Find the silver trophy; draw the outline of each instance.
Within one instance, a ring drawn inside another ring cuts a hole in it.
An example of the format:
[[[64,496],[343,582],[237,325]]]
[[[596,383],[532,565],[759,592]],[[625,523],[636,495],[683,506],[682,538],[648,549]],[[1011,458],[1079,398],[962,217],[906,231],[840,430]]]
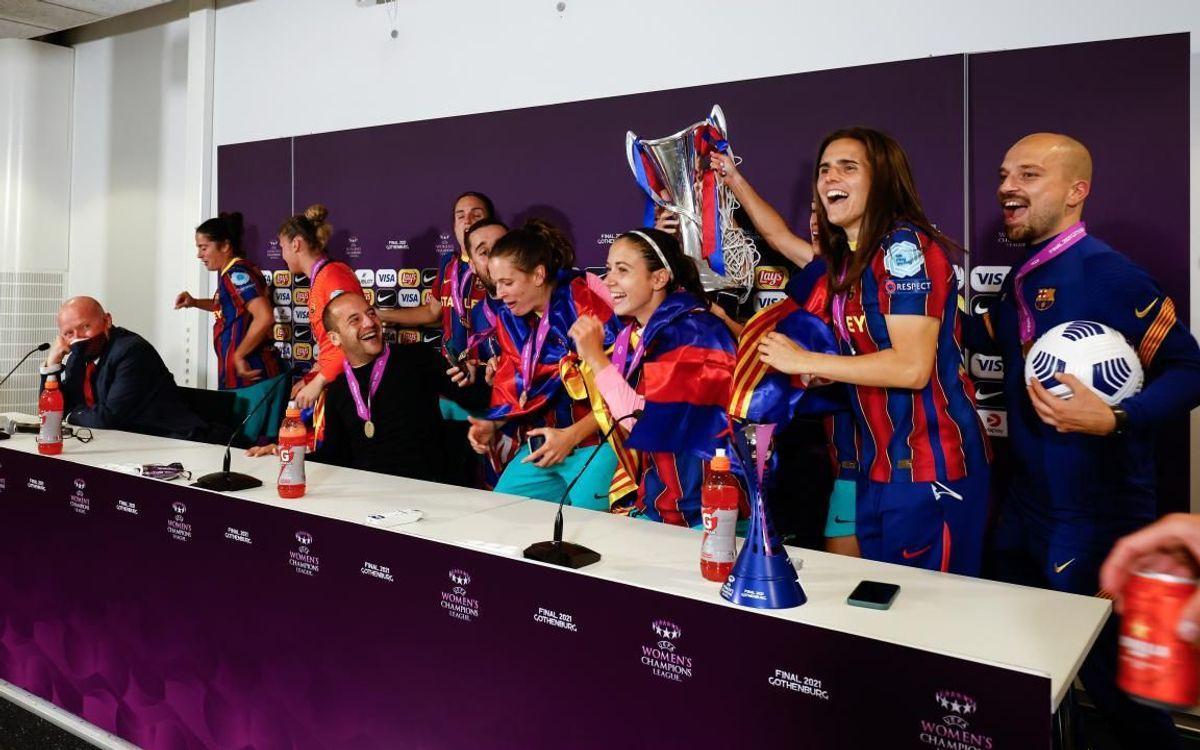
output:
[[[719,106],[714,106],[708,118],[667,137],[655,139],[640,139],[632,130],[626,134],[626,151],[629,165],[639,184],[656,205],[680,216],[679,236],[684,254],[693,260],[699,269],[701,281],[706,291],[726,290],[735,291],[743,301],[748,297],[758,256],[754,243],[732,222],[732,213],[738,206],[730,189],[718,183],[714,195],[704,195],[703,178],[709,164],[697,144],[706,135],[727,142],[727,129],[724,114]],[[703,249],[703,214],[706,200],[716,200],[716,230],[722,241],[721,258],[724,264],[724,273],[720,273],[705,259]],[[667,197],[660,196],[654,185],[666,190]]]

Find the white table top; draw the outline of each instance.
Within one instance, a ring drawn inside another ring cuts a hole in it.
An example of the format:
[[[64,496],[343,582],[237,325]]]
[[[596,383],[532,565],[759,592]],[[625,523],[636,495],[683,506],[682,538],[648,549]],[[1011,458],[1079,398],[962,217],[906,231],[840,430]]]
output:
[[[951,656],[1046,675],[1051,679],[1051,710],[1056,710],[1111,608],[1109,601],[857,559],[800,548],[788,548],[792,561],[802,561],[801,578],[809,603],[788,610],[753,610],[761,614]],[[407,507],[420,509],[425,517],[417,523],[394,527],[392,531],[516,558],[528,544],[549,538],[555,513],[551,503],[312,463],[307,464],[307,495],[297,500],[280,500],[274,486],[278,463],[272,458],[251,459],[235,451],[231,469],[260,478],[265,486],[234,494],[243,499],[362,524],[367,514]],[[728,606],[719,595],[719,587],[698,575],[699,533],[688,529],[567,507],[564,538],[600,552],[603,560],[576,573]],[[180,461],[197,476],[221,468],[222,447],[97,429],[92,443],[67,440],[61,459],[92,465]],[[899,584],[902,590],[889,611],[880,611],[846,605],[846,596],[863,578]],[[33,435],[19,435],[0,443],[0,447],[36,453]]]

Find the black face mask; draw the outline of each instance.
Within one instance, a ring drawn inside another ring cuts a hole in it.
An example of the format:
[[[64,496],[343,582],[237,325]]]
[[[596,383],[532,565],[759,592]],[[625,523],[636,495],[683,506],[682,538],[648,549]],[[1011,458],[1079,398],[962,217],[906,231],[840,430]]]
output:
[[[72,355],[79,356],[88,361],[98,358],[102,354],[108,343],[109,339],[109,335],[106,331],[88,339],[76,342],[71,345],[71,351]]]

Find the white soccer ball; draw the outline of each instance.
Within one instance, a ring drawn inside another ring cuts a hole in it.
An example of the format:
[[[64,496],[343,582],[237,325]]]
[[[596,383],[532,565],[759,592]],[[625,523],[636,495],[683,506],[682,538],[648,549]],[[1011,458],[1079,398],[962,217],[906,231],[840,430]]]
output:
[[[1094,321],[1073,321],[1056,326],[1041,336],[1034,344],[1028,353],[1025,364],[1025,380],[1036,378],[1052,395],[1069,399],[1073,394],[1070,388],[1057,380],[1056,375],[1064,372],[1075,376],[1109,405],[1115,405],[1140,391],[1144,378],[1143,368],[1135,352],[1120,332]]]

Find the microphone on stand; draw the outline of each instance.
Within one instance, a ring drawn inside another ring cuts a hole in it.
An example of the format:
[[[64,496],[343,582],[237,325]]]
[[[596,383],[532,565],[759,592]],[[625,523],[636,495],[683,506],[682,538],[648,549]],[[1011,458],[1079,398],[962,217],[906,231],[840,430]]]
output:
[[[217,491],[236,491],[254,488],[262,486],[262,481],[249,475],[230,471],[232,442],[236,439],[241,430],[250,419],[275,393],[281,384],[287,382],[288,378],[281,375],[275,385],[270,388],[246,416],[230,438],[225,449],[222,470],[201,476],[191,486]]]
[[[12,375],[29,357],[38,352],[46,351],[50,349],[51,344],[47,342],[39,345],[24,355],[21,359],[0,381],[0,385],[3,385]]]
[[[563,509],[567,497],[612,433],[622,421],[632,418],[636,419],[642,416],[642,410],[638,409],[613,421],[610,427],[603,435],[583,466],[565,489],[559,501],[552,540],[534,543],[525,549],[523,554],[525,558],[560,566],[576,569],[598,562],[601,558],[599,553],[577,544],[562,541],[564,520]]]
[[[50,344],[45,342],[32,349],[21,358],[0,381],[0,387],[10,378],[17,369],[35,353],[50,350]],[[13,430],[6,430],[0,431],[0,440],[8,439]]]

